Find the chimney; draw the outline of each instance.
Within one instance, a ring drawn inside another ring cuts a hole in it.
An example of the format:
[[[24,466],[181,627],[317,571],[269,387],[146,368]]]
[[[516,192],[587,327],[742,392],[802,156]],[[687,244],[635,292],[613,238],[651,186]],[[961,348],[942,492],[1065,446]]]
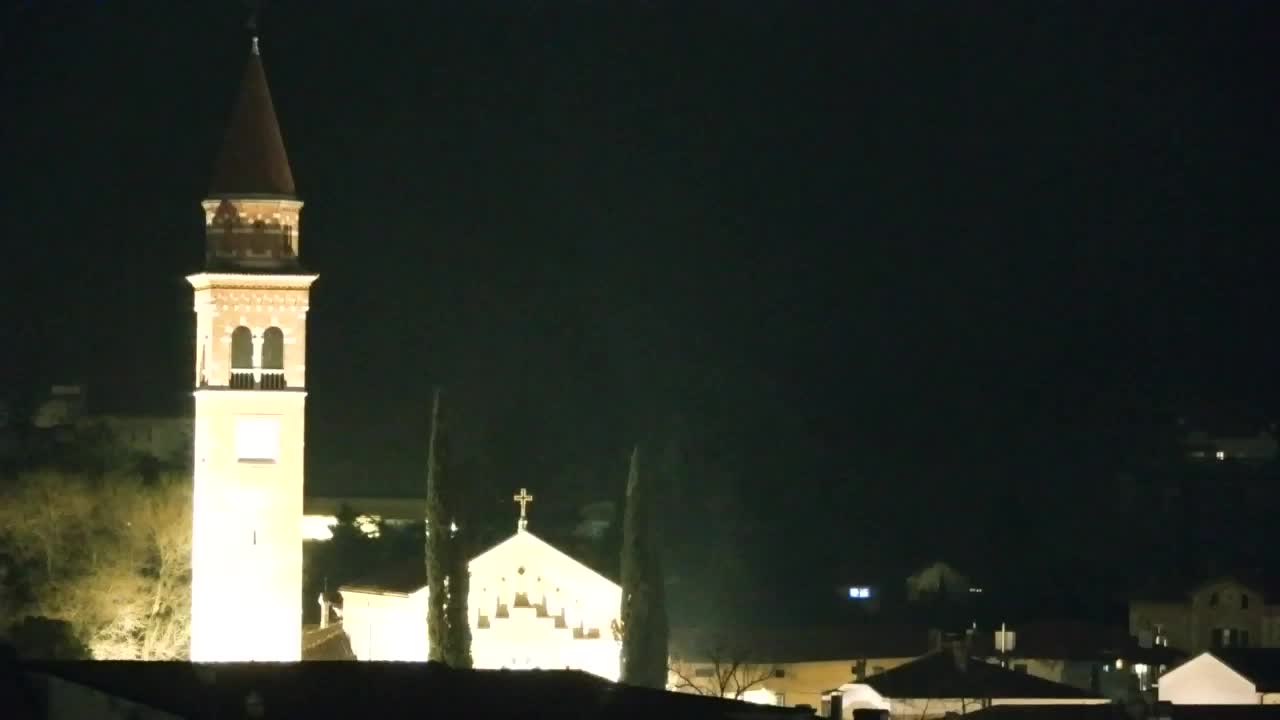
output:
[[[843,716],[843,691],[838,689],[831,693],[830,698],[829,720],[840,720]]]
[[[319,597],[320,611],[320,620],[319,625],[320,629],[325,629],[328,627],[330,614],[330,602],[326,594],[322,592]]]
[[[246,696],[245,703],[245,713],[246,717],[254,720],[265,717],[265,705],[262,697],[256,690],[251,692]]]
[[[967,672],[968,654],[968,644],[962,639],[952,640],[951,646],[951,650],[956,669],[961,672]]]

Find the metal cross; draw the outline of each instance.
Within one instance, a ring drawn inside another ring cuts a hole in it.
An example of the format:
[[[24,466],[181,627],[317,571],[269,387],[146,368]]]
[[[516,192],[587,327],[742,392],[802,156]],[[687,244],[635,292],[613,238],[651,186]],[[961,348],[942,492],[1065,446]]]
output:
[[[528,503],[533,501],[534,497],[526,492],[526,488],[521,488],[519,493],[513,496],[513,500],[520,505],[520,517],[518,527],[521,531],[527,527],[527,518],[526,507]]]

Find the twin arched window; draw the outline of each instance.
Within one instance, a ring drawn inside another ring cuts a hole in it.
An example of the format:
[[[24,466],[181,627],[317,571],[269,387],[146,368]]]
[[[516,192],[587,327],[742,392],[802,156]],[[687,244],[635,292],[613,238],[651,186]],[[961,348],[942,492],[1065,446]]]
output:
[[[260,363],[256,369],[282,371],[284,367],[284,337],[281,329],[273,326],[266,329],[262,337],[262,346]],[[240,326],[231,333],[231,370],[250,370],[255,369],[252,331],[248,327]]]

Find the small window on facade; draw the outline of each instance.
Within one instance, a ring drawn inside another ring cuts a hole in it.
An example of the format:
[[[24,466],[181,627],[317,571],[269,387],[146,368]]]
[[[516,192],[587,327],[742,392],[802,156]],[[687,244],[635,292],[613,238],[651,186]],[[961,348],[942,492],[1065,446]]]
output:
[[[278,418],[265,416],[245,416],[236,418],[235,429],[235,447],[239,462],[274,463],[280,459],[280,422]]]
[[[1219,600],[1219,596],[1217,592],[1215,592],[1210,595],[1209,602],[1210,607],[1217,607]]]
[[[786,675],[786,670],[783,668],[775,668],[773,674],[775,678],[784,678]]]
[[[1249,596],[1245,593],[1241,593],[1241,601],[1240,605],[1241,609],[1249,609]]]

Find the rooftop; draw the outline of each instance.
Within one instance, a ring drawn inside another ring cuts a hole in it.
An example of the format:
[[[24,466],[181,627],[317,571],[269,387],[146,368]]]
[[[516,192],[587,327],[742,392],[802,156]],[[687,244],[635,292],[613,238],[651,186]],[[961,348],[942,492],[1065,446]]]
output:
[[[1102,699],[1099,695],[985,662],[977,657],[958,658],[952,650],[944,649],[866,679],[860,683],[870,686],[884,698],[1008,698],[1031,699]]]
[[[463,708],[482,717],[631,718],[674,717],[707,718],[760,718],[809,717],[804,711],[615,684],[579,671],[461,671],[436,663],[317,662],[300,663],[238,663],[207,665],[171,662],[86,661],[16,663],[22,673],[53,676],[182,717],[194,718],[243,717],[249,696],[260,698],[265,717],[327,717],[402,716],[408,708]]]

